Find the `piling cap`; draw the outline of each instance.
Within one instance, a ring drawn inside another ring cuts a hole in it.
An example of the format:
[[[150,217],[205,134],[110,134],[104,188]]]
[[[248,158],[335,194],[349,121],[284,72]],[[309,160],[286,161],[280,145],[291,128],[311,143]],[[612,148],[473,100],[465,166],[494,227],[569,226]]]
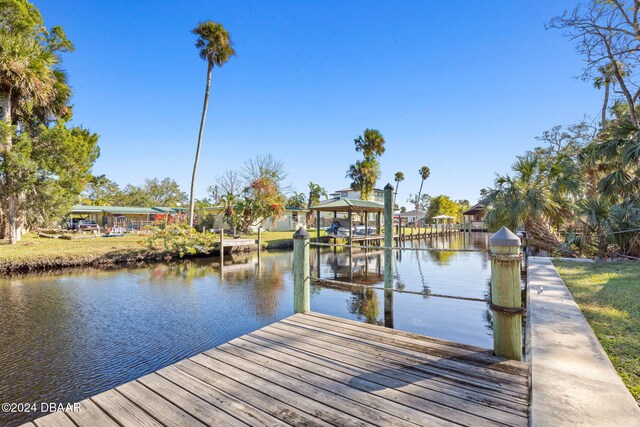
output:
[[[521,246],[521,241],[519,237],[506,227],[503,227],[490,237],[489,242],[490,246]]]
[[[394,188],[391,183],[388,183],[384,188],[384,190],[394,190]]]
[[[310,239],[310,234],[309,234],[304,226],[302,226],[294,233],[293,238],[294,239]]]

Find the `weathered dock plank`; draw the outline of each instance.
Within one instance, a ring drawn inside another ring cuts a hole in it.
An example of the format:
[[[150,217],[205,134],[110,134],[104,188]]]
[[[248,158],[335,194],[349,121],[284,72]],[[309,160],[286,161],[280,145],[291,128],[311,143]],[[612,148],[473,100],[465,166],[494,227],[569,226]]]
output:
[[[295,315],[200,354],[81,402],[79,412],[57,412],[35,420],[35,426],[112,425],[150,426],[166,425],[279,426],[289,425],[314,426],[345,425],[351,426],[480,425],[524,426],[528,424],[529,389],[527,364],[496,358],[488,350],[314,313]]]

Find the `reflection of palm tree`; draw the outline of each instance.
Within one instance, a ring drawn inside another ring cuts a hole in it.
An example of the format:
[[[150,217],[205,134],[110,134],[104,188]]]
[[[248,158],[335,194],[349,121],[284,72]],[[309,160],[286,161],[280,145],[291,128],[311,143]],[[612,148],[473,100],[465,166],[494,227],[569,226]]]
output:
[[[418,251],[416,251],[416,256],[419,273],[421,278],[421,282],[423,290],[425,297],[426,297],[431,294],[430,286],[428,285],[427,284],[423,273],[421,264],[420,255]],[[427,253],[431,253],[430,251]]]
[[[492,314],[489,308],[487,308],[483,316],[485,323],[485,328],[493,333],[493,321]],[[491,280],[487,278],[487,289],[486,293],[485,298],[490,299],[491,299]]]
[[[398,249],[396,257],[394,257],[394,268],[396,284],[396,289],[400,290],[404,290],[406,287],[406,283],[403,282],[400,277],[398,266],[398,261],[401,261],[401,257],[402,251]]]

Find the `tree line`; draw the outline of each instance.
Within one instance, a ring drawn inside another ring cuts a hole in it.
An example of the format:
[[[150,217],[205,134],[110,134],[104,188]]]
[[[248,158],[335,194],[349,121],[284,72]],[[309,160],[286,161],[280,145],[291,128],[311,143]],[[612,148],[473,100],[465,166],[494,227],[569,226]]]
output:
[[[2,116],[0,127],[0,238],[8,237],[11,243],[16,243],[28,228],[60,216],[73,202],[91,176],[91,167],[99,155],[98,136],[87,129],[70,125],[74,110],[70,103],[71,91],[66,74],[62,67],[62,54],[74,51],[74,46],[60,26],[46,27],[39,11],[29,2],[22,0],[0,0],[0,109]]]
[[[483,200],[487,207],[485,220],[493,228],[504,225],[514,228],[523,225],[535,244],[552,252],[568,256],[586,255],[636,257],[640,256],[640,131],[638,118],[640,90],[637,72],[640,62],[640,1],[599,1],[593,0],[552,19],[546,27],[563,31],[564,35],[576,43],[577,52],[585,61],[583,79],[592,81],[595,88],[603,90],[603,103],[597,121],[582,120],[568,126],[555,126],[537,138],[540,145],[516,158],[510,174],[498,175],[492,187],[482,189]]]

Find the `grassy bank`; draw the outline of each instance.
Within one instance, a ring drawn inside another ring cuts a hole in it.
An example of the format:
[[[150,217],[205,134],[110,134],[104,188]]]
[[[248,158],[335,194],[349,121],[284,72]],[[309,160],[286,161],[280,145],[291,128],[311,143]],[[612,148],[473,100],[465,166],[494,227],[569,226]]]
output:
[[[555,264],[559,272],[621,377],[623,381],[635,398],[640,404],[640,262],[619,262],[587,264],[556,261]]]
[[[265,245],[267,249],[289,249],[293,247],[293,242],[292,237],[294,233],[293,231],[281,231],[275,232],[263,231],[261,236],[263,245]],[[248,238],[257,239],[257,233],[240,236],[243,238]],[[310,233],[312,239],[316,237],[316,232],[314,228],[307,231]],[[326,231],[321,230],[320,236],[326,236]]]
[[[34,234],[26,234],[16,245],[10,245],[5,241],[0,243],[0,273],[9,273],[15,271],[25,271],[42,269],[81,266],[100,264],[111,264],[120,262],[137,261],[162,257],[161,253],[151,253],[147,251],[140,245],[141,237],[136,235],[113,238],[96,238],[72,240],[41,238]]]
[[[7,241],[0,241],[0,274],[41,270],[46,269],[115,264],[127,262],[156,261],[164,259],[176,258],[175,254],[158,251],[148,251],[141,243],[144,237],[140,235],[129,235],[121,237],[105,238],[100,237],[74,240],[52,239],[39,237],[35,234],[27,234],[16,245],[9,245]],[[292,231],[284,232],[262,232],[262,243],[269,249],[287,249],[292,247]],[[241,237],[257,239],[256,234]],[[315,238],[315,230],[311,235]],[[323,230],[322,235],[327,235]]]

